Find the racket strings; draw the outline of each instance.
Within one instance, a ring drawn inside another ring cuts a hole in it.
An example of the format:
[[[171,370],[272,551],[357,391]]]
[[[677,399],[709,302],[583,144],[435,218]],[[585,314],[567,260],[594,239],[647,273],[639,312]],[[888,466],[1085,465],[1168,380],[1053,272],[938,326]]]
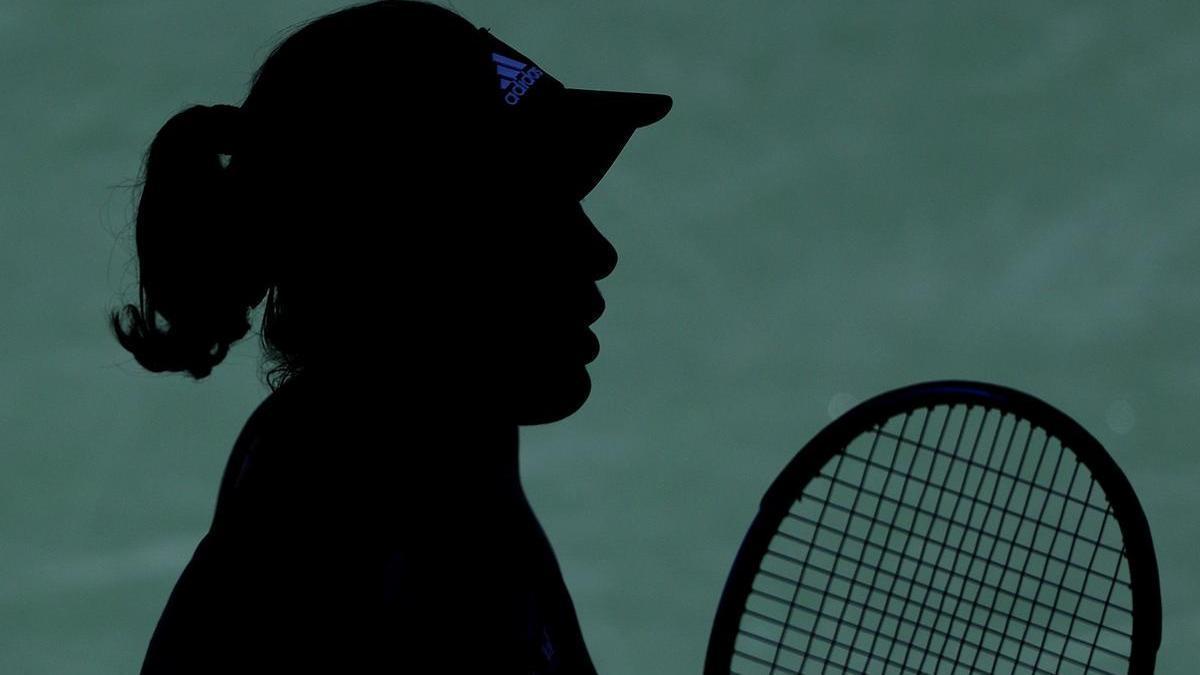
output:
[[[1058,555],[1052,552],[1042,552],[1027,544],[1010,540],[979,527],[959,522],[938,514],[934,511],[917,506],[911,506],[886,496],[879,496],[886,502],[913,509],[917,516],[924,516],[948,523],[948,528],[960,528],[979,537],[985,537],[1026,553],[1038,553],[1045,556],[1050,560],[1084,572],[1090,571],[1092,567]],[[1076,539],[1081,539],[1078,533],[1041,523],[1041,527],[1047,527],[1059,534]],[[826,524],[819,523],[789,512],[785,517],[828,528]],[[1002,509],[996,509],[1004,515],[1013,515],[1023,521],[1037,524],[1034,519]],[[1124,555],[1124,549],[1100,543],[1097,548],[1107,550],[1117,555]],[[983,503],[982,499],[945,489],[946,494],[960,495],[973,503]],[[829,507],[850,515],[854,514],[853,509],[830,503]],[[844,480],[829,478],[834,483],[851,487],[857,487]],[[1103,598],[1095,597],[1083,592],[1084,597],[1103,603]],[[1130,587],[1129,581],[1117,578],[1117,583],[1126,587]],[[999,563],[988,561],[989,564],[1004,567]],[[914,537],[922,536],[915,533],[909,533]]]
[[[1039,527],[1043,526],[1051,527],[1056,539],[1058,533],[1066,532],[1062,526],[1067,511],[1065,502],[1059,513],[1058,521],[1055,525],[1049,526],[1046,522],[1046,509],[1051,504],[1051,499],[1044,499],[1036,519],[1031,519],[1035,524],[1033,540],[1035,540]],[[1063,460],[1069,455],[1067,450],[1059,446],[1058,458],[1055,464],[1049,482],[1053,487],[1062,468]],[[1064,499],[1070,496],[1070,492],[1074,485],[1079,474],[1080,464],[1075,463],[1067,490],[1061,493],[1052,493]],[[1043,462],[1047,456],[1046,449],[1049,445],[1050,439],[1048,435],[1039,454],[1035,470],[1035,475],[1041,468]],[[1021,464],[1018,466],[1017,473],[1018,476],[1028,457],[1029,443],[1034,435],[1031,428],[1030,432],[1026,439],[1025,450],[1022,454]],[[1012,611],[1003,613],[1004,621],[999,633],[1004,636],[1008,636],[1008,628],[1014,615]],[[1010,546],[1000,567],[1006,570],[1011,568],[1014,547]],[[1029,563],[1035,556],[1026,556],[1018,573],[1020,577],[1026,577]],[[1055,596],[1052,606],[1057,610],[1058,599],[1063,589],[1062,578],[1055,585]],[[1023,621],[1024,628],[1018,642],[1024,643],[1028,635],[1028,629],[1036,624],[1030,621]],[[1002,512],[1009,512],[1016,490],[1009,490]],[[1077,533],[1069,533],[1071,541],[1067,556],[1069,560],[1076,544],[1079,540]],[[1079,661],[1063,654],[1058,658],[1075,665],[1083,665],[1086,669],[1087,663]],[[1022,511],[1028,511],[1033,492],[1029,491],[1025,495]],[[988,556],[995,555],[997,542],[1001,540],[998,537],[991,539]],[[1041,653],[1045,651],[1044,647],[1046,638],[1052,633],[1048,627],[1043,629],[1042,649],[1038,650],[1035,654]],[[977,649],[970,665],[975,666],[983,652]],[[1090,499],[1094,482],[1088,480],[1089,488],[1087,499]],[[977,587],[972,604],[978,599],[981,589]],[[961,653],[963,644],[959,642],[955,659],[957,662],[957,654]],[[1016,425],[1014,425],[1012,436],[1010,436],[1009,444],[1011,448],[1011,441],[1016,432]],[[1065,635],[1071,640],[1069,631],[1064,634],[1055,632],[1056,635]],[[1035,668],[1039,660],[1035,656],[1034,664]],[[994,488],[999,485],[999,479],[993,484]],[[1022,664],[1021,660],[1013,660],[1017,664]],[[1004,466],[1003,459],[1000,466]],[[990,610],[989,621],[992,614]],[[1119,656],[1124,655],[1114,652]],[[1044,555],[1050,556],[1050,552]],[[1107,509],[1105,513],[1107,517]]]
[[[949,631],[919,623],[915,620],[842,596],[835,595],[836,599],[861,610],[878,611],[883,617],[894,619],[898,624],[911,626],[915,629],[927,629],[931,636],[939,636],[945,639],[952,639],[953,635]],[[841,647],[852,653],[868,656],[872,654],[868,649],[856,647],[852,644],[816,634],[816,639],[832,646]],[[799,655],[806,654],[797,648],[782,644],[742,629],[741,634],[765,644],[776,646],[783,651]],[[766,614],[747,608],[745,614],[783,628],[788,628],[787,624]],[[897,666],[904,672],[929,672],[910,665],[892,660],[888,654],[879,660],[884,664]],[[753,589],[750,593],[777,603],[786,605],[788,601],[777,596]],[[1016,662],[1000,652],[985,646],[979,646],[978,650],[995,658]],[[959,662],[960,666],[966,668],[971,672],[987,672],[973,665]],[[1031,672],[1044,673],[1053,673],[1035,665],[1029,665]],[[817,611],[810,608],[800,607],[801,611],[811,614],[815,617],[821,616]],[[824,659],[819,660],[849,668],[846,664]],[[984,627],[985,632],[1001,635],[999,631]],[[807,589],[822,593],[827,591],[809,586]],[[1068,661],[1073,661],[1076,665],[1085,666],[1083,662],[1076,661],[1068,657]],[[777,575],[771,575],[783,581],[791,581]],[[776,664],[776,669],[788,672],[788,670]],[[750,658],[756,658],[751,654],[743,654]],[[919,668],[925,667],[923,659]],[[1109,652],[1117,656],[1123,656],[1115,652]],[[770,666],[771,662],[761,661]],[[854,672],[853,668],[847,672]]]
[[[1101,492],[1068,449],[1028,425],[1018,441],[1019,420],[945,406],[891,421],[854,441],[810,482],[777,533],[755,579],[735,647],[735,662],[757,672],[1121,672],[1129,654],[1131,618],[1128,570],[1120,534]],[[908,428],[920,429],[909,439]]]
[[[984,589],[1014,601],[1024,598],[1016,593],[985,581],[976,581],[966,574],[966,570],[953,570],[940,564],[933,564],[934,572],[944,572],[950,580],[961,580],[960,589],[967,584],[978,584]],[[865,546],[879,549],[881,553],[896,555],[902,562],[921,563],[920,559],[902,552],[886,549],[882,545],[871,543],[849,534],[842,534],[848,539]],[[814,565],[814,570],[827,574],[832,578],[849,583],[861,583],[869,580],[860,577],[856,579],[832,570],[820,568]],[[835,550],[780,532],[779,535],[800,544],[806,545],[827,554],[836,555]],[[947,597],[931,586],[914,579],[909,581],[912,585],[928,593],[937,593],[943,597]],[[803,564],[803,561],[769,549],[766,554],[796,564]],[[1028,600],[1033,607],[1053,611],[1056,606],[1036,599]],[[864,564],[864,568],[874,573],[896,577],[884,568]],[[1101,622],[1077,616],[1076,620],[1086,623],[1098,628],[1104,626]],[[786,581],[790,580],[764,569],[761,573]],[[796,516],[788,515],[806,524],[816,526],[815,522]],[[981,561],[992,565],[996,564],[968,553],[974,561]],[[1057,634],[1066,638],[1069,634],[1046,628],[1052,634]],[[819,592],[825,590],[800,583],[801,587],[806,587]],[[1094,598],[1084,595],[1089,599],[1102,603],[1106,602],[1105,598]],[[1114,629],[1110,629],[1127,638],[1132,635]],[[1077,592],[1064,587],[1063,590],[1081,595]],[[1129,613],[1127,608],[1114,608]],[[824,529],[832,529],[825,525],[818,525]],[[938,613],[945,615],[939,608]]]
[[[1066,493],[1057,492],[1017,476],[1007,474],[994,467],[981,464],[970,459],[954,455],[934,446],[919,444],[879,429],[878,435],[892,440],[912,443],[920,449],[956,462],[961,462],[969,467],[997,475],[1006,480],[1010,480],[1030,490],[1036,491],[1057,497],[1086,509],[1090,509],[1098,514],[1107,515],[1111,513],[1111,509],[1106,505],[1102,506]],[[1005,509],[1000,509],[1004,515],[1012,515],[1022,520],[1033,521],[1028,516]],[[1101,542],[1100,546],[1119,553],[1120,549],[1113,547]],[[942,486],[941,489],[951,494],[958,494]],[[878,463],[867,463],[873,467],[882,468]],[[923,481],[913,475],[910,480]],[[967,496],[968,498],[977,501],[981,500]],[[1042,523],[1043,528],[1047,525]]]
[[[908,469],[902,476],[902,482],[899,494],[904,495],[909,483],[913,482],[914,477],[913,472],[915,461],[910,461]],[[899,574],[891,575],[891,582],[888,586],[884,599],[885,607],[896,595],[896,585],[900,578]],[[887,523],[886,534],[884,545],[885,551],[896,530],[896,519]],[[922,481],[921,486],[921,491],[916,500],[918,505],[923,503],[930,481]],[[882,501],[877,501],[871,519],[871,526],[878,524]],[[918,555],[918,559],[923,559],[929,542],[929,538],[923,538]],[[929,593],[925,593],[917,610],[917,617],[920,618],[929,597]],[[877,433],[873,438],[870,454],[865,461],[870,462],[872,457],[875,453],[879,437]],[[883,492],[886,492],[890,480],[896,476],[890,470],[884,481]],[[886,657],[890,659],[891,655],[899,643],[893,640],[889,645]],[[871,648],[873,651],[880,636],[878,631],[872,633],[871,642]],[[906,415],[896,442],[904,437],[904,426],[909,421]],[[942,430],[939,434],[938,445],[945,433],[945,424],[943,424]],[[938,493],[938,502],[935,506],[935,511],[940,506],[941,498],[945,495]],[[924,424],[918,438],[923,440],[925,436],[925,426]],[[900,452],[894,452],[892,458],[892,468]],[[861,626],[857,626],[852,634],[852,638],[861,631]],[[927,650],[920,661],[922,668],[928,654]],[[933,634],[931,631],[928,635],[927,645],[933,640]],[[878,578],[878,571],[873,571],[872,581]],[[973,672],[977,670],[973,662],[968,668]],[[895,506],[900,507],[904,503],[897,501]],[[913,639],[917,639],[917,633],[914,629]],[[929,417],[925,416],[925,424],[928,424]],[[846,457],[854,457],[854,454],[847,454]],[[835,478],[839,472],[835,470],[834,474]],[[932,464],[929,471],[932,477]],[[857,566],[862,567],[861,559]],[[955,656],[955,662],[961,664]],[[839,625],[842,621],[839,616]],[[935,618],[934,625],[938,623]],[[919,442],[916,448],[920,448]],[[832,492],[832,488],[826,493]],[[908,528],[911,534],[912,528]],[[945,421],[948,422],[948,416]]]

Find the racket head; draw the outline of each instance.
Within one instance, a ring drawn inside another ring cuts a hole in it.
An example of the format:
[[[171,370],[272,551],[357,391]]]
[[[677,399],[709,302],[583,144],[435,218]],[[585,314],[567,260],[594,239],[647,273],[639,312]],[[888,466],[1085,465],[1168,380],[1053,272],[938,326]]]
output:
[[[705,674],[740,672],[732,668],[741,628],[752,591],[758,594],[754,587],[772,542],[779,538],[780,528],[809,486],[829,466],[847,453],[852,443],[868,434],[874,434],[877,438],[888,423],[925,411],[927,423],[934,410],[946,408],[946,420],[958,408],[964,416],[962,427],[973,411],[981,415],[998,414],[997,433],[1004,419],[1011,416],[1013,433],[1022,422],[1027,423],[1029,437],[1041,429],[1048,445],[1051,437],[1059,443],[1059,463],[1069,453],[1079,465],[1087,470],[1119,529],[1123,553],[1113,577],[1124,571],[1127,576],[1129,612],[1131,623],[1128,651],[1128,673],[1152,673],[1157,650],[1161,639],[1161,600],[1157,565],[1147,519],[1129,481],[1102,445],[1080,425],[1064,413],[1035,397],[1011,388],[988,383],[964,380],[943,380],[916,384],[889,391],[861,403],[829,424],[798,452],[772,484],[761,501],[759,510],[739,549],[719,602],[710,637],[705,663]],[[797,672],[774,662],[765,665],[742,659],[758,672]],[[868,672],[925,672],[913,669],[905,663],[883,660],[884,669]],[[827,656],[820,665],[822,672],[861,672],[853,668],[839,669],[849,665],[837,663]],[[779,628],[781,644],[787,632],[792,611],[789,607],[788,620]],[[948,644],[955,622],[952,615],[942,645]],[[955,666],[949,672],[986,672],[973,665],[964,670]],[[927,650],[932,642],[939,618],[934,617],[934,629],[926,631],[928,636]],[[934,589],[936,569],[925,589],[927,598]],[[1041,657],[1035,657],[1033,668],[1015,672],[1050,672],[1037,669]],[[966,596],[966,579],[974,563],[970,562],[964,574],[961,589]],[[873,654],[867,654],[867,662],[877,666],[881,665]],[[872,611],[867,603],[860,603],[860,615]],[[1020,526],[1013,535],[1014,539],[1021,535],[1025,523],[1018,519]],[[935,658],[936,673],[947,672],[942,669],[942,662]],[[1003,538],[994,535],[992,550],[996,549]],[[1030,546],[1025,560],[1034,559],[1034,546]],[[922,606],[913,625],[919,626],[925,602]],[[1005,666],[1012,667],[1025,662],[1011,659]],[[956,562],[943,572],[952,573],[958,569]],[[890,588],[884,605],[885,611],[892,598]],[[858,578],[857,568],[849,581],[853,584]],[[991,566],[985,561],[983,568],[986,577]],[[1020,544],[1007,546],[1010,555]],[[1047,633],[1044,629],[1041,647],[1045,647]],[[1008,514],[1002,510],[1000,520],[1002,525]],[[942,600],[950,595],[948,589],[943,589]],[[864,539],[862,549],[873,545]],[[854,651],[854,643],[848,645],[847,653]],[[965,476],[961,491],[967,493]],[[921,430],[920,440],[924,442],[925,429]],[[1104,534],[1105,524],[1101,524],[1100,536]],[[931,463],[928,478],[932,478],[933,468]],[[1075,479],[1072,475],[1070,488],[1074,487]],[[1007,634],[1007,621],[1001,639]],[[1016,605],[1017,595],[1013,594],[1012,602]],[[989,515],[984,515],[985,530]],[[993,489],[992,496],[997,499],[997,490]],[[1064,503],[1060,510],[1064,512],[1068,506]],[[921,668],[928,662],[923,656]],[[976,543],[984,540],[977,534]],[[1085,573],[1084,580],[1086,585],[1089,573]],[[1090,488],[1087,501],[1092,501]],[[916,584],[909,584],[910,593]],[[1000,469],[1006,467],[1002,458]],[[1034,538],[1039,533],[1035,525]],[[1051,501],[1048,493],[1044,502]],[[897,449],[902,444],[897,438]],[[1060,664],[1073,665],[1060,660]],[[959,639],[960,652],[963,640]],[[1047,454],[1044,446],[1042,456]],[[1001,577],[1008,573],[1002,570]]]

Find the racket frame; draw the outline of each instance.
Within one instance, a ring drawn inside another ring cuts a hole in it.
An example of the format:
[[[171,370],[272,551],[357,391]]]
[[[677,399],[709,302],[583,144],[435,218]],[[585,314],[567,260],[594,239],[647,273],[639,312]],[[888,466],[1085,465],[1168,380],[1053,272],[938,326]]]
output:
[[[885,392],[862,402],[826,426],[797,453],[771,485],[760,502],[759,510],[740,546],[718,604],[707,649],[704,675],[724,675],[729,673],[740,622],[753,582],[772,539],[805,486],[858,436],[881,427],[894,416],[940,406],[984,407],[1015,415],[1058,439],[1088,469],[1111,506],[1125,545],[1130,577],[1133,619],[1129,674],[1152,673],[1161,638],[1161,595],[1157,563],[1147,518],[1130,482],[1103,446],[1083,427],[1066,414],[1034,396],[1000,385],[968,380],[941,380],[914,384]]]

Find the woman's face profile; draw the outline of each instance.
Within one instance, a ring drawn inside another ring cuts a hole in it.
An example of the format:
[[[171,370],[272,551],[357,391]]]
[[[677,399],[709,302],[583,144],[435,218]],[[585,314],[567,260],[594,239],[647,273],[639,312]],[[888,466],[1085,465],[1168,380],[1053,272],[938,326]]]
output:
[[[549,188],[525,200],[498,200],[495,193],[463,191],[446,213],[431,211],[426,222],[439,222],[443,225],[414,237],[402,237],[369,253],[379,261],[371,266],[381,274],[376,283],[363,284],[383,292],[383,298],[367,299],[370,304],[394,309],[399,340],[392,344],[410,353],[401,359],[429,387],[462,404],[462,414],[501,412],[508,420],[525,425],[549,423],[569,416],[581,407],[592,390],[586,366],[597,357],[600,342],[590,328],[606,308],[596,282],[612,273],[617,261],[617,252],[591,221],[580,202],[562,190]],[[411,207],[404,218],[411,223]]]
[[[482,251],[490,263],[480,266],[486,277],[475,279],[476,294],[466,293],[479,299],[477,318],[486,322],[484,339],[476,356],[483,359],[481,374],[497,403],[506,406],[517,424],[542,424],[565,418],[583,406],[592,388],[586,366],[597,357],[600,343],[590,327],[606,309],[596,282],[612,273],[618,254],[608,240],[596,229],[579,200],[553,193],[526,203],[521,211],[496,218],[494,236],[483,240],[497,242]]]
[[[595,282],[611,274],[618,258],[612,245],[596,228],[577,200],[549,200],[528,212],[524,223],[515,223],[515,227],[529,227],[517,240],[523,244],[513,258],[518,284],[506,304],[512,313],[504,348],[509,357],[499,356],[500,365],[508,367],[500,382],[508,383],[516,397],[514,414],[519,424],[541,424],[564,418],[579,409],[590,394],[591,384],[586,365],[595,359],[601,346],[590,327],[602,314],[606,306]],[[494,326],[504,332],[503,321]]]

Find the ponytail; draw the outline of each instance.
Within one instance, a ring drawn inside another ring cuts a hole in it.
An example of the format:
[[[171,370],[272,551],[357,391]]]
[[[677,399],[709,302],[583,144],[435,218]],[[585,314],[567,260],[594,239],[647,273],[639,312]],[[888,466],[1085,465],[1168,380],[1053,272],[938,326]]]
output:
[[[111,313],[111,326],[119,343],[144,367],[153,372],[186,372],[196,379],[206,377],[225,357],[231,344],[243,338],[250,329],[249,312],[264,298],[270,286],[260,224],[252,217],[241,157],[244,120],[240,107],[195,105],[175,114],[154,137],[145,158],[136,218],[139,300]],[[222,160],[222,154],[230,158],[227,166]]]

